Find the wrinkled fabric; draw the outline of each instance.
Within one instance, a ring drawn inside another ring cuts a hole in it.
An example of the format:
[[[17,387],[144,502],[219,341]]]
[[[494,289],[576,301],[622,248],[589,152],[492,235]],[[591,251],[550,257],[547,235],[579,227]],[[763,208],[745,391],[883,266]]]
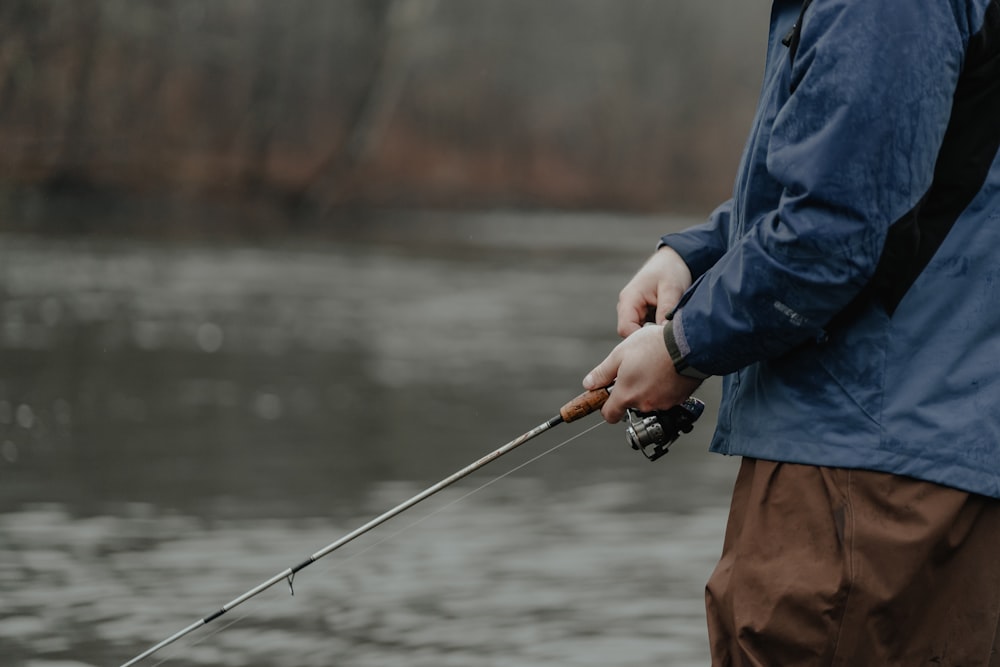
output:
[[[714,667],[918,667],[1000,667],[998,628],[1000,612],[1000,575],[995,562],[1000,543],[1000,501],[913,479],[869,471],[826,468],[744,459],[736,483],[722,556],[705,590]]]
[[[882,471],[913,477],[1000,498],[1000,248],[1000,160],[986,161],[986,179],[891,314],[867,292],[893,225],[918,207],[930,188],[970,44],[983,27],[992,0],[890,2],[886,0],[816,0],[803,12],[795,58],[782,42],[800,16],[801,2],[773,2],[762,95],[731,199],[717,209],[704,224],[661,239],[683,256],[696,279],[673,314],[673,327],[688,347],[683,361],[699,371],[726,376],[713,451],[779,461]]]

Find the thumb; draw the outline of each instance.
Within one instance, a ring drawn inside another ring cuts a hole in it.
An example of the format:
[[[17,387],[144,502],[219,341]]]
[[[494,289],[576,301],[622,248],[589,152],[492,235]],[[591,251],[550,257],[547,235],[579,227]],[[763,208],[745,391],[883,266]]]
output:
[[[655,319],[655,324],[663,324],[666,320],[667,316],[671,313],[678,303],[683,295],[683,291],[677,289],[661,288],[660,295],[657,305]]]
[[[620,360],[617,346],[608,357],[596,367],[587,374],[583,381],[584,389],[591,390],[609,386],[613,383],[617,375],[620,364]]]

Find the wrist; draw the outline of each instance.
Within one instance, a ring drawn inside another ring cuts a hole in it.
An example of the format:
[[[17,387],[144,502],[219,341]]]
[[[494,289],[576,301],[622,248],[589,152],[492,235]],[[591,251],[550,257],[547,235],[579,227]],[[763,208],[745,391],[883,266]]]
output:
[[[703,381],[711,375],[692,366],[685,360],[691,351],[683,335],[683,329],[680,320],[680,311],[674,320],[668,320],[663,326],[663,339],[676,373],[684,377]]]

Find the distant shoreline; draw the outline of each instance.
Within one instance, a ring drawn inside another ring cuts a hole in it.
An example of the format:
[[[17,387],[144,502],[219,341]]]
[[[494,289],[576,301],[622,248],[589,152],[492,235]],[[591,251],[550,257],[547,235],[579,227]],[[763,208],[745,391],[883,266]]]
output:
[[[264,201],[193,199],[101,191],[52,194],[39,191],[19,191],[0,194],[0,235],[12,236],[117,238],[156,241],[246,242],[293,243],[297,241],[383,243],[395,245],[504,248],[536,253],[571,250],[619,250],[626,253],[652,252],[658,236],[699,222],[699,217],[686,214],[504,207],[439,209],[396,207],[364,207],[324,210],[308,207],[293,210]]]

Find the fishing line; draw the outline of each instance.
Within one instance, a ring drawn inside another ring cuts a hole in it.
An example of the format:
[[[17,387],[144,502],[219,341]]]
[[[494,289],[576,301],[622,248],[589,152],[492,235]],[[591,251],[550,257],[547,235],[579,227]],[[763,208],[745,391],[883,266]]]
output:
[[[454,505],[462,501],[496,483],[579,438],[601,426],[605,422],[599,422],[585,430],[546,450],[464,494],[457,498],[452,500],[435,510],[390,534],[383,537],[366,547],[346,557],[343,561],[349,561],[388,541],[445,511]],[[335,563],[329,562],[319,571],[326,572],[332,568]]]
[[[284,581],[294,595],[293,580],[297,573],[326,556],[524,444],[560,424],[573,422],[600,409],[609,397],[612,390],[610,386],[584,392],[563,406],[556,415],[461,469],[455,472],[327,545],[301,562],[274,575],[225,604],[212,613],[199,619],[127,661],[120,667],[131,667],[160,650],[173,644],[259,594]],[[628,409],[627,439],[630,445],[652,461],[664,455],[680,434],[689,432],[704,408],[704,403],[692,396],[685,401],[666,410],[646,413]],[[440,511],[575,439],[569,439],[536,457],[446,505]],[[245,613],[236,620],[246,618]],[[578,435],[591,431],[595,426]]]
[[[187,642],[185,646],[176,645],[173,647],[169,647],[167,652],[173,651],[177,652],[184,648],[191,648],[200,644],[208,639],[216,636],[231,627],[237,624],[248,617],[250,613],[244,612],[241,616],[231,619],[223,625],[208,632],[197,638],[186,640]],[[166,655],[150,666],[153,667],[158,667],[179,657],[175,655]]]
[[[556,451],[602,426],[606,422],[600,421],[586,429],[547,449],[452,500],[424,516],[417,519],[393,532],[383,536],[369,545],[345,557],[339,561],[326,563],[316,574],[326,574],[337,564],[347,563],[444,512],[448,509]],[[191,648],[221,633],[251,616],[250,612],[245,611],[241,615],[195,639],[190,639],[182,646],[177,646],[172,649],[177,652],[182,648]],[[159,667],[177,657],[168,655],[151,665],[151,667]],[[290,575],[289,587],[294,574]]]

